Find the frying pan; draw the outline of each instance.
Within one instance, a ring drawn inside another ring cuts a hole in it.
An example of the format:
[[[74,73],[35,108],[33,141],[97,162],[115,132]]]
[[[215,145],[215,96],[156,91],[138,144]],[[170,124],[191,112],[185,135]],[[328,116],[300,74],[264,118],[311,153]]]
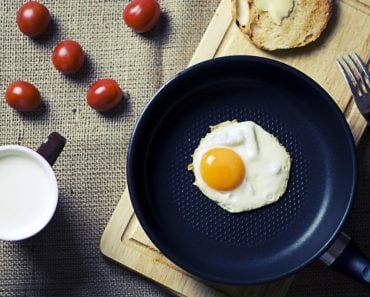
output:
[[[316,83],[302,72],[279,62],[264,58],[248,56],[230,56],[206,61],[186,69],[162,86],[145,108],[134,129],[128,150],[127,167],[128,189],[135,212],[143,228],[149,237],[165,256],[187,271],[203,279],[213,282],[236,285],[248,285],[272,281],[291,275],[322,256],[331,266],[344,271],[364,283],[369,281],[368,264],[362,254],[355,253],[354,243],[349,243],[348,237],[340,233],[354,200],[357,176],[357,167],[355,147],[351,132],[342,113],[327,93]],[[240,121],[252,120],[277,137],[291,155],[292,165],[287,191],[278,202],[253,211],[236,214],[228,213],[202,194],[193,184],[195,176],[186,168],[192,161],[192,155],[199,142],[209,131],[209,126],[234,118]]]

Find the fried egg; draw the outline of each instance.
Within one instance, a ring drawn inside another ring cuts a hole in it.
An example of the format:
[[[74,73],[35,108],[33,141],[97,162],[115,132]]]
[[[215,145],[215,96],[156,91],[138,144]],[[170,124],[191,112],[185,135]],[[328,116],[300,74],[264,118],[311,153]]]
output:
[[[277,139],[257,124],[251,121],[240,122],[234,121],[227,121],[211,127],[211,131],[201,140],[193,155],[193,161],[189,168],[193,171],[195,178],[194,184],[205,196],[214,201],[221,207],[230,212],[235,213],[256,209],[277,201],[286,191],[291,164],[290,155]]]

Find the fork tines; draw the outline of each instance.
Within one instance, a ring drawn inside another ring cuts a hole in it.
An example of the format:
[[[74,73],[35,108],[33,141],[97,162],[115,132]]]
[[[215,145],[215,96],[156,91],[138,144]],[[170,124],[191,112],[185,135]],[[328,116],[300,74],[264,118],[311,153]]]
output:
[[[365,64],[355,52],[352,53],[337,59],[337,63],[346,81],[352,92],[355,97],[359,97],[366,94],[370,92],[370,73]]]

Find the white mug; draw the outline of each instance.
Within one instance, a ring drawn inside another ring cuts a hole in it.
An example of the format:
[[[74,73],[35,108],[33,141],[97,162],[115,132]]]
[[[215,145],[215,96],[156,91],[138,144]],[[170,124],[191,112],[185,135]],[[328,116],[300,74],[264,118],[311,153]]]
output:
[[[0,146],[0,240],[14,241],[28,238],[36,234],[46,226],[53,216],[55,212],[58,200],[58,187],[57,182],[52,166],[63,149],[66,139],[55,131],[46,138],[37,151],[18,145],[8,145]]]

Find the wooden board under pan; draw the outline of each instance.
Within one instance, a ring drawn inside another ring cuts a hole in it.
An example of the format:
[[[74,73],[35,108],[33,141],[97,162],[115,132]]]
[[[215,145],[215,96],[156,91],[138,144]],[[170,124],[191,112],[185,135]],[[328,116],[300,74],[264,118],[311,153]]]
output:
[[[253,46],[238,29],[231,18],[230,0],[222,0],[201,41],[189,64],[190,65],[215,57],[231,55],[255,55],[275,59],[296,67],[317,81],[334,99],[344,113],[351,128],[356,142],[358,142],[365,128],[366,124],[353,102],[350,92],[343,79],[334,60],[341,55],[355,51],[367,62],[369,61],[370,47],[370,0],[346,0],[334,1],[334,13],[328,27],[317,41],[307,46],[302,48],[273,52],[265,52]],[[179,268],[160,253],[148,238],[140,226],[132,208],[127,190],[123,194],[101,238],[100,249],[103,255],[116,262],[150,279],[179,296],[266,297],[270,296],[279,297],[285,296],[294,277],[286,279],[270,284],[255,286],[234,287],[209,284],[198,279]]]

